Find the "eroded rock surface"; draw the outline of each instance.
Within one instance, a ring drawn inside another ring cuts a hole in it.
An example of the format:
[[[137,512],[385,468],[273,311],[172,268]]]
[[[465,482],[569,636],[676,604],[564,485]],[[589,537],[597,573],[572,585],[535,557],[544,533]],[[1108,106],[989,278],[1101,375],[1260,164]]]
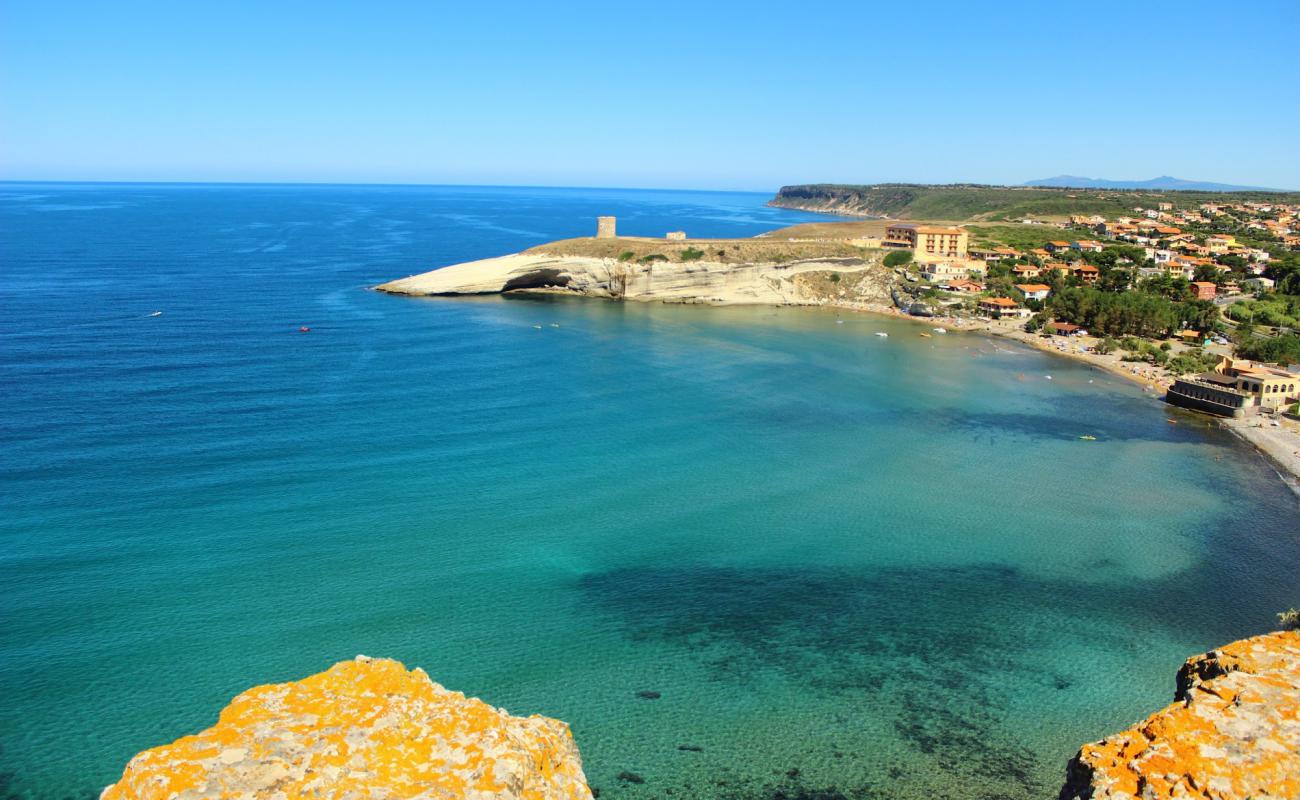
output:
[[[1188,660],[1178,673],[1175,702],[1130,729],[1083,747],[1070,764],[1061,800],[1100,800],[1182,798],[1245,799],[1300,798],[1300,631],[1288,631],[1242,640]]]
[[[218,724],[200,733],[141,753],[130,761],[121,780],[104,791],[100,800],[190,800],[224,798],[291,800],[314,798],[393,800],[400,798],[518,798],[532,800],[591,798],[576,746],[565,723],[540,716],[519,718],[434,683],[421,669],[408,671],[399,661],[358,657],[300,681],[255,687],[239,695],[221,712]]]

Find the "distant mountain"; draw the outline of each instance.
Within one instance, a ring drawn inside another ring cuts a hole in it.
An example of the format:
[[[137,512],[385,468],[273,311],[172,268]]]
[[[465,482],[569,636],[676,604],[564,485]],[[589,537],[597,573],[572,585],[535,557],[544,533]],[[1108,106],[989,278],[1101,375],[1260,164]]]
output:
[[[1024,186],[1111,189],[1187,190],[1221,192],[1246,191],[1286,191],[1286,190],[1185,180],[1167,176],[1162,176],[1143,181],[1121,181],[1065,175],[1044,179],[1027,181]]]

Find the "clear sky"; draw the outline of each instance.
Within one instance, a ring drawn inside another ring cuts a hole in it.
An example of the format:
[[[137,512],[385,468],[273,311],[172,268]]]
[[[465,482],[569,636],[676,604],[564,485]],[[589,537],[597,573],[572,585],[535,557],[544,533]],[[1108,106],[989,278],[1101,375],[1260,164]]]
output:
[[[291,0],[94,0],[0,0],[0,179],[285,181],[527,184],[772,190],[783,183],[900,181],[1013,183],[1061,174],[1136,180],[1157,176],[1300,189],[1300,0],[1221,2],[817,2],[486,2]]]

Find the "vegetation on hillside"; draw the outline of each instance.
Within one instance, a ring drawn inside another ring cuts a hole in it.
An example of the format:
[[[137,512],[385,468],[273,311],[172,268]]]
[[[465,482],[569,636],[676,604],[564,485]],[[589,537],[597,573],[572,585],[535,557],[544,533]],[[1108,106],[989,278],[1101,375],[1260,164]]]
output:
[[[1167,338],[1186,328],[1203,331],[1212,329],[1218,319],[1218,311],[1212,302],[1191,300],[1179,302],[1157,294],[1144,291],[1113,293],[1085,287],[1065,287],[1048,299],[1047,309],[1056,319],[1081,325],[1092,333],[1105,336],[1135,336],[1160,339]]]
[[[829,184],[783,186],[771,204],[776,206],[870,216],[882,216],[902,219],[959,220],[1011,220],[1027,217],[1062,217],[1075,214],[1123,215],[1137,205],[1151,206],[1156,202],[1169,202],[1180,208],[1195,207],[1202,203],[1253,200],[1291,203],[1300,202],[1300,193],[1169,191],[992,186],[972,184],[935,185],[905,184],[845,185]]]
[[[1291,328],[1300,330],[1300,295],[1269,294],[1257,299],[1238,300],[1225,309],[1225,315],[1234,321],[1256,325]]]
[[[1300,364],[1300,334],[1290,333],[1270,338],[1263,338],[1251,336],[1241,338],[1237,345],[1236,354],[1242,358],[1283,365]]]

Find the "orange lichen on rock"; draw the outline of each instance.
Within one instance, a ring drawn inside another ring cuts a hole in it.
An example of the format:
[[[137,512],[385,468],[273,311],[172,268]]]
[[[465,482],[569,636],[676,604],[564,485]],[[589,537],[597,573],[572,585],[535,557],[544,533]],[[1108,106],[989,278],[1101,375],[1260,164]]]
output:
[[[523,800],[591,798],[576,746],[566,723],[536,715],[522,719],[437,685],[420,669],[409,671],[398,661],[360,656],[300,681],[255,687],[239,695],[222,711],[215,727],[141,753],[130,761],[120,781],[104,791],[100,800],[213,800],[221,798],[296,800],[327,798],[519,798]]]
[[[1245,639],[1188,660],[1179,672],[1175,702],[1132,728],[1082,748],[1070,764],[1061,800],[1101,800],[1183,798],[1233,799],[1300,798],[1300,631],[1287,631]]]

